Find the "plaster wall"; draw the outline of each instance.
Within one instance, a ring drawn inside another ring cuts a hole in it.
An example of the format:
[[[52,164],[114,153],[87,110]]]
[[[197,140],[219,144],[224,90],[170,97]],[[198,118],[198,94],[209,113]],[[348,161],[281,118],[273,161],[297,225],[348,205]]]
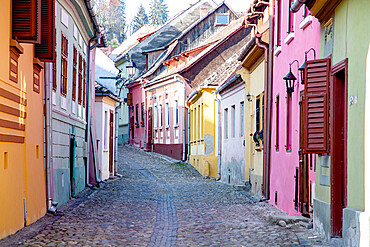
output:
[[[246,114],[245,116],[246,103],[245,94],[246,96],[245,83],[246,82],[242,81],[221,92],[220,91],[221,99],[221,108],[224,113],[224,109],[228,108],[230,113],[233,105],[235,110],[235,123],[233,124],[233,117],[229,114],[229,138],[225,139],[223,134],[222,136],[221,153],[221,181],[235,185],[244,185],[245,180],[249,180],[249,172],[245,165],[246,153],[245,143],[246,135],[245,122]],[[225,132],[225,119],[221,123],[221,131]],[[235,136],[233,136],[232,131],[233,125],[235,126]]]
[[[98,169],[101,180],[106,180],[110,177],[109,168],[109,157],[110,153],[109,146],[110,126],[109,128],[110,120],[110,111],[115,112],[115,101],[114,101],[107,97],[97,96],[95,102],[95,108],[96,130],[96,134],[98,142],[98,157],[100,165]],[[115,123],[113,126],[113,136],[115,133]],[[113,141],[114,143],[115,139],[114,137]],[[116,115],[114,113],[113,117]],[[113,118],[113,123],[115,121]]]
[[[216,148],[216,138],[215,123],[217,119],[217,113],[215,110],[215,105],[214,96],[212,92],[215,89],[200,89],[199,94],[196,98],[190,101],[190,108],[191,116],[190,121],[191,141],[190,145],[191,149],[189,158],[191,165],[195,167],[203,176],[217,178],[218,176],[218,154]],[[195,117],[194,109],[197,109]]]
[[[183,147],[179,148],[178,145],[182,145],[184,141],[183,134],[183,129],[184,127],[186,136],[188,131],[187,126],[187,119],[188,115],[186,109],[184,109],[185,105],[185,95],[190,91],[190,87],[187,85],[184,93],[184,85],[173,78],[145,88],[147,110],[150,106],[152,109],[152,122],[153,130],[152,134],[153,144],[153,151],[168,155],[178,160],[182,159]],[[177,101],[178,113],[178,123],[176,123],[176,103]],[[166,152],[163,145],[166,145],[170,152]],[[168,104],[168,113],[166,109],[166,104]],[[185,110],[184,115],[185,119],[183,119],[183,111]],[[156,119],[158,123],[154,123]],[[154,110],[156,106],[157,111]],[[162,126],[161,123],[161,117],[162,119]]]
[[[277,207],[290,214],[300,214],[294,209],[295,183],[295,177],[296,169],[299,165],[299,135],[300,113],[299,103],[300,99],[300,92],[305,89],[299,77],[298,68],[304,61],[305,57],[305,51],[314,48],[316,52],[316,58],[319,58],[320,50],[320,25],[316,18],[309,16],[304,19],[303,14],[304,8],[302,7],[298,12],[293,15],[293,28],[294,32],[288,33],[287,27],[289,12],[289,0],[284,0],[281,4],[282,8],[281,31],[281,47],[275,47],[274,58],[273,78],[274,78],[272,93],[273,106],[272,110],[271,149],[270,202],[275,205],[275,191],[277,194]],[[285,82],[282,78],[289,72],[289,63],[296,59],[299,63],[293,63],[291,67],[293,74],[298,78],[294,87],[294,91],[291,95],[291,127],[290,131],[291,141],[291,146],[287,148],[287,95]],[[309,181],[315,189],[316,181],[314,170],[310,170]],[[277,96],[279,96],[279,115],[277,116],[276,108]],[[309,60],[314,59],[312,50],[308,55]],[[278,117],[279,127],[278,131],[276,128],[276,119]],[[279,135],[279,143],[276,143],[276,135]],[[302,28],[303,24],[307,26]]]
[[[86,121],[86,109],[83,105],[78,103],[78,95],[76,92],[76,101],[72,100],[73,59],[73,47],[77,48],[78,56],[80,53],[82,57],[87,63],[87,46],[91,24],[85,21],[89,14],[82,16],[70,2],[62,1],[56,1],[56,50],[57,54],[56,67],[57,74],[56,78],[57,89],[52,92],[52,124],[53,146],[53,168],[54,196],[53,200],[58,202],[61,205],[68,201],[72,195],[71,192],[71,180],[74,179],[75,189],[73,194],[76,194],[84,189],[85,185],[86,168],[84,162],[84,149]],[[61,95],[61,40],[62,34],[68,38],[68,58],[67,81],[67,93],[66,97]],[[70,139],[73,134],[76,140],[75,153],[73,157],[70,154]],[[73,164],[72,170],[73,170],[71,178],[71,164]],[[87,92],[82,92],[84,98]],[[94,64],[92,55],[91,63]],[[93,99],[91,95],[91,88],[89,96]],[[53,81],[49,81],[51,86]],[[78,82],[76,88],[78,91]]]
[[[0,146],[0,239],[14,233],[25,225],[29,225],[46,214],[46,195],[44,163],[43,138],[43,70],[41,70],[40,77],[40,93],[33,91],[33,71],[34,45],[30,44],[20,43],[23,49],[23,54],[21,54],[18,60],[18,83],[9,80],[10,62],[11,16],[11,1],[7,0],[2,2],[2,6],[0,9],[0,20],[2,24],[0,27],[0,33],[4,36],[0,41],[0,54],[2,54],[0,61],[0,86],[3,92],[0,101],[1,104],[26,113],[24,117],[8,113],[2,108],[0,112],[0,119],[10,121],[19,124],[19,127],[24,126],[24,131],[22,128],[8,127],[4,126],[0,128],[0,134],[2,138]],[[10,140],[14,137],[21,137],[18,142]],[[25,216],[24,206],[27,211]],[[20,97],[18,103],[16,97]],[[26,99],[28,103],[24,103]]]

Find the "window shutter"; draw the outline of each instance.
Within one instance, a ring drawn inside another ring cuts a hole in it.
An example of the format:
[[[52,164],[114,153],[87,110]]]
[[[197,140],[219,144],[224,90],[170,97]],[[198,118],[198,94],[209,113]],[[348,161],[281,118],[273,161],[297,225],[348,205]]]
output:
[[[132,106],[132,93],[127,93],[127,104],[128,106]]]
[[[55,54],[56,38],[55,31],[55,0],[41,0],[41,43],[36,45],[35,49],[36,57],[43,61],[51,62],[55,62]]]
[[[41,7],[40,0],[12,0],[12,32],[13,36],[17,38],[20,42],[39,43],[41,34]]]
[[[329,153],[329,104],[328,106],[329,94],[330,58],[322,59],[306,61],[305,68],[305,100],[304,117],[305,121],[304,136],[304,153]]]

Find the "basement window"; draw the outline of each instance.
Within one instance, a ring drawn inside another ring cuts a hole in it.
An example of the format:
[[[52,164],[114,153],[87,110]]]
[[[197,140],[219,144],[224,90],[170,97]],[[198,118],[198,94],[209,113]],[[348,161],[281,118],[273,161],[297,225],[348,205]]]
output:
[[[229,14],[225,13],[221,14],[216,14],[216,21],[215,25],[228,25],[229,23]]]

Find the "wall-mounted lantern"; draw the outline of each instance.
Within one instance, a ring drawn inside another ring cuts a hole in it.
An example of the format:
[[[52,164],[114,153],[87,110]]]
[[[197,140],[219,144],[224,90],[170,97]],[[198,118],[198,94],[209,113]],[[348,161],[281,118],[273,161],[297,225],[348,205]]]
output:
[[[298,62],[297,63],[299,67],[299,63],[298,60],[295,60],[289,64],[290,68],[288,74],[282,78],[285,80],[286,84],[287,93],[289,94],[293,92],[294,92],[294,84],[297,79],[294,75],[291,70],[291,66],[294,62]]]
[[[246,96],[247,101],[250,102],[252,101],[252,95],[248,93]]]
[[[305,52],[305,59],[303,63],[298,69],[300,73],[301,79],[301,84],[304,84],[304,77],[305,67],[305,63],[307,60],[307,54],[311,51],[313,51],[314,55],[314,59],[316,59],[316,53],[314,49],[315,48],[310,48],[309,50]]]
[[[132,59],[131,59],[126,66],[127,73],[130,78],[131,78],[135,75],[136,71],[136,67],[137,69],[136,65]]]

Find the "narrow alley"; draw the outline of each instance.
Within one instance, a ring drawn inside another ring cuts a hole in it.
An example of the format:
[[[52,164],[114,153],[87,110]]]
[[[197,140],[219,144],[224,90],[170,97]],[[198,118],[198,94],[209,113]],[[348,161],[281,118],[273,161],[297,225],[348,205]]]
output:
[[[62,207],[57,216],[47,215],[36,223],[25,228],[13,235],[0,241],[0,246],[144,246],[307,246],[320,243],[305,226],[308,223],[300,222],[283,227],[268,220],[269,216],[283,213],[266,202],[254,203],[244,194],[232,187],[210,179],[205,179],[191,171],[186,165],[173,163],[157,155],[128,146],[119,149],[119,173],[122,177],[105,183],[97,190],[84,189],[83,196],[79,196],[67,203],[68,207]],[[310,239],[318,242],[307,243]]]

